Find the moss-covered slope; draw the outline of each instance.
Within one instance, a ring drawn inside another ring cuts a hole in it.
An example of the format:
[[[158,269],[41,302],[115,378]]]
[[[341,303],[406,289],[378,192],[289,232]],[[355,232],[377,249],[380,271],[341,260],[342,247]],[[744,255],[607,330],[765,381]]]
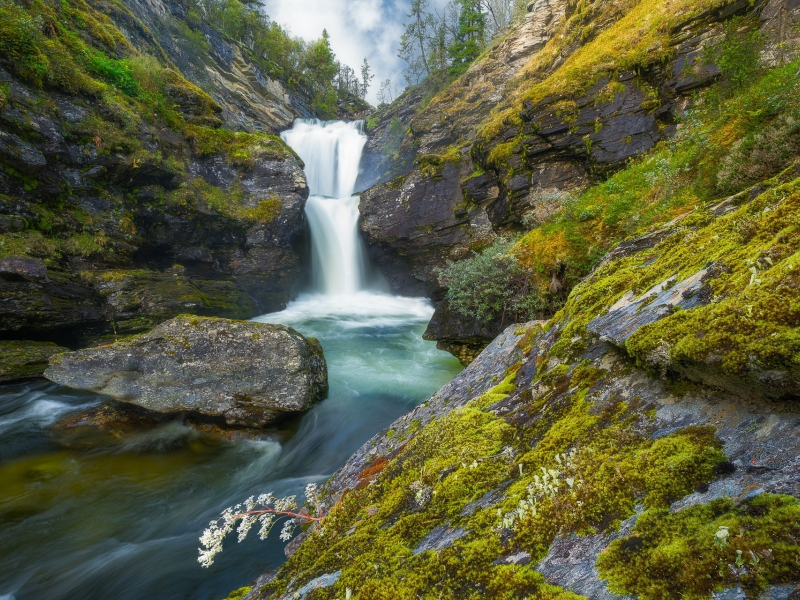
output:
[[[736,587],[750,599],[769,589],[773,598],[786,598],[800,581],[800,478],[800,423],[797,331],[794,230],[800,214],[796,201],[799,178],[787,172],[753,192],[736,197],[715,212],[699,210],[675,225],[662,243],[607,261],[573,291],[564,309],[549,324],[510,327],[461,375],[429,401],[365,445],[327,484],[329,517],[304,534],[304,540],[275,579],[251,592],[251,598],[283,597],[323,575],[337,573],[339,577],[306,598],[361,598],[589,598],[637,595],[641,598],[711,598],[713,592]],[[713,274],[691,293],[675,293],[669,303],[660,296],[637,307],[640,319],[623,343],[604,334],[598,320],[618,309],[621,298],[638,298],[652,286],[671,277],[677,290],[699,268]],[[736,223],[759,214],[746,240]],[[696,384],[679,378],[685,368]],[[757,394],[767,388],[773,400]]]

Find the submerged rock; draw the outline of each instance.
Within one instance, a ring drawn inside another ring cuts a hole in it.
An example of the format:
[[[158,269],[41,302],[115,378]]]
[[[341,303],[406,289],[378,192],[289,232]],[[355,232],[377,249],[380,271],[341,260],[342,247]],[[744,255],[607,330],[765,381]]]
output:
[[[287,414],[305,411],[326,396],[328,388],[326,363],[319,342],[312,338],[308,339],[286,326],[220,319],[181,316],[163,323],[150,332],[107,346],[69,353],[53,359],[45,374],[48,379],[65,386],[93,391],[159,413],[192,413],[221,419],[226,425],[241,427],[262,427]]]

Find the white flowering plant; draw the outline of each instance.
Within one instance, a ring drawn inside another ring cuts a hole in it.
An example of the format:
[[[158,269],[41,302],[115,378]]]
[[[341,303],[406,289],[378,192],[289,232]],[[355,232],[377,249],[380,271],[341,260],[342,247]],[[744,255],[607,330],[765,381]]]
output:
[[[202,567],[207,568],[213,564],[214,557],[222,551],[223,538],[236,528],[238,542],[242,542],[256,523],[260,525],[258,535],[261,540],[266,539],[272,529],[278,521],[283,521],[280,539],[287,542],[292,536],[297,526],[304,523],[319,522],[325,518],[321,513],[317,484],[308,484],[305,490],[306,506],[298,507],[295,495],[279,498],[270,493],[250,497],[242,503],[226,508],[219,517],[211,521],[200,538],[201,545],[198,560]]]

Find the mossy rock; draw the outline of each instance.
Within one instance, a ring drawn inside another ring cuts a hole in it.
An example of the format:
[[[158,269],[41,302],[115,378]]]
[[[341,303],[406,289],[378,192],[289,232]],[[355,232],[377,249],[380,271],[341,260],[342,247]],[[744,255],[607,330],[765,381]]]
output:
[[[47,367],[50,357],[63,352],[68,352],[68,349],[61,347],[54,343],[50,342],[22,341],[0,341],[0,382],[4,382],[42,376]]]

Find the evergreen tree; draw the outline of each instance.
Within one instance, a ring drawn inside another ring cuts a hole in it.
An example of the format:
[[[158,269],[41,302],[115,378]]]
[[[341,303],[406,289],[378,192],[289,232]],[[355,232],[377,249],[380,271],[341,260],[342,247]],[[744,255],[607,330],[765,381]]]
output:
[[[431,70],[429,62],[430,42],[435,29],[435,24],[433,15],[427,12],[428,0],[412,0],[409,15],[410,21],[405,27],[405,31],[402,37],[398,56],[409,64],[403,73],[410,86],[419,83],[420,79],[430,76]]]
[[[466,71],[469,65],[478,57],[485,46],[487,25],[486,18],[481,5],[481,0],[457,0],[460,7],[458,23],[453,42],[448,48],[448,52],[451,61],[450,72],[454,74],[460,74]]]
[[[359,94],[362,99],[366,98],[370,85],[375,76],[375,75],[371,73],[371,69],[365,56],[363,63],[361,67],[361,73],[360,94]]]
[[[313,42],[309,45],[306,57],[306,70],[312,79],[324,87],[330,86],[339,71],[339,65],[331,48],[330,43],[330,38],[328,32],[324,29],[320,40]]]

